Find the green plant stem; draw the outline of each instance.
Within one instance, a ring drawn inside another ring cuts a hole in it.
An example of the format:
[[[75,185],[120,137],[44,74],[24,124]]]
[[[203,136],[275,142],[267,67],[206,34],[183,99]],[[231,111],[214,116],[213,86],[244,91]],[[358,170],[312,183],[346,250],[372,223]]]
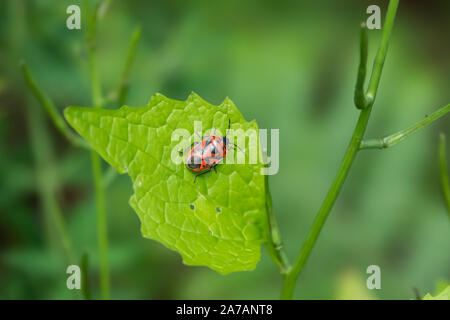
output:
[[[366,75],[366,70],[368,51],[368,46],[367,31],[366,27],[364,23],[361,24],[360,39],[360,62],[358,70],[356,86],[355,87],[354,100],[355,106],[359,109],[363,109],[367,106],[366,97],[364,91],[364,86]]]
[[[45,120],[39,109],[29,105],[27,114],[28,116],[28,122],[30,129],[30,137],[34,160],[36,164],[36,170],[37,190],[41,202],[42,210],[44,214],[44,220],[49,227],[50,233],[46,236],[52,240],[60,243],[67,260],[70,263],[75,263],[75,257],[70,236],[68,230],[67,225],[56,198],[57,178],[53,156],[53,152],[49,136],[45,124]],[[54,232],[50,230],[56,230],[56,238]]]
[[[126,101],[128,92],[129,84],[129,75],[132,64],[135,54],[135,50],[141,34],[141,28],[139,25],[133,32],[131,38],[127,56],[125,62],[117,91],[117,97],[119,105],[120,106],[124,105]]]
[[[91,82],[92,98],[94,107],[103,107],[103,102],[101,84],[98,71],[97,62],[96,48],[97,44],[95,40],[96,40],[96,32],[98,16],[99,4],[97,3],[92,14],[88,14],[87,39],[88,58],[89,72]]]
[[[390,0],[388,8],[384,25],[381,43],[376,56],[373,67],[371,76],[366,94],[366,98],[369,106],[373,105],[375,100],[386,56],[389,44],[389,41],[394,23],[399,2],[399,0]]]
[[[73,133],[63,118],[60,113],[56,108],[53,102],[50,98],[45,92],[40,89],[30,72],[25,63],[21,61],[21,69],[27,84],[30,90],[36,98],[47,113],[54,125],[58,130],[69,142],[75,146],[80,147],[87,149],[90,149],[89,145],[82,139]]]
[[[272,258],[275,262],[280,268],[282,274],[287,274],[291,267],[287,256],[284,250],[280,232],[278,226],[277,222],[274,215],[271,196],[269,188],[268,177],[270,176],[265,175],[266,206],[266,210],[268,218],[269,226],[269,240],[267,246],[268,251]]]
[[[45,125],[38,110],[30,107],[28,111],[29,119],[29,126],[32,132],[31,137],[31,141],[34,155],[37,167],[37,179],[39,187],[38,190],[42,203],[43,211],[49,214],[58,235],[67,259],[71,263],[75,263],[75,257],[70,236],[68,232],[67,225],[56,198],[56,175],[54,171],[55,166],[52,154],[51,145]],[[39,88],[27,67],[25,63],[21,62],[21,69],[27,84],[30,90],[38,101],[42,108],[46,111],[53,123],[68,141],[77,146],[86,147],[87,143],[70,131],[69,127],[59,114],[52,100]]]
[[[45,236],[50,248],[58,247],[62,250],[66,261],[71,264],[76,262],[71,238],[67,228],[67,224],[58,202],[57,195],[59,184],[57,166],[55,162],[53,145],[42,110],[31,104],[27,103],[26,115],[29,131],[30,142],[35,165],[36,190],[38,194],[43,215]],[[21,63],[21,68],[26,84],[41,106],[47,113],[57,127],[63,134],[67,138],[76,144],[85,144],[85,142],[70,131],[63,119],[62,122],[55,120],[57,113],[53,103],[49,97],[39,88],[24,63]],[[16,57],[24,52],[23,42],[26,40],[25,31],[25,24],[26,20],[25,3],[22,1],[15,1],[14,3],[10,2],[7,9],[11,16],[9,28],[11,31],[11,37],[9,40],[11,50],[8,52],[12,57]],[[60,129],[65,127],[64,131]]]
[[[114,167],[110,166],[105,170],[105,171],[103,174],[103,184],[106,189],[115,179],[118,175],[118,173],[116,169]]]
[[[327,194],[315,218],[305,241],[289,272],[284,276],[284,283],[281,296],[282,299],[292,299],[293,294],[296,282],[314,246],[326,220],[331,210],[347,176],[351,166],[359,149],[360,144],[366,129],[376,95],[387,50],[392,29],[394,22],[399,0],[391,0],[389,3],[380,46],[376,56],[369,84],[369,88],[366,95],[369,101],[367,107],[360,112],[360,115],[349,144],[337,173]]]
[[[82,255],[80,267],[81,271],[81,288],[83,296],[85,300],[90,300],[91,298],[91,292],[88,279],[89,269],[89,256],[86,252]]]
[[[91,161],[94,181],[97,218],[98,245],[100,261],[100,283],[101,299],[109,299],[110,295],[110,282],[108,256],[107,216],[106,216],[104,187],[100,156],[93,150],[91,152]],[[93,107],[97,108],[101,108],[103,103],[100,80],[98,72],[96,53],[96,27],[99,7],[97,3],[91,16],[88,13],[88,34],[87,39],[89,67],[89,71],[91,80],[92,98]]]
[[[137,26],[133,32],[131,37],[130,44],[126,58],[117,90],[113,94],[113,100],[117,100],[119,107],[126,104],[128,94],[129,80],[129,75],[130,71],[135,55],[135,51],[139,40],[141,35],[141,26]],[[103,177],[105,189],[117,176],[118,174],[114,168],[110,166],[107,170]]]
[[[360,149],[381,149],[390,147],[405,139],[409,136],[445,115],[446,113],[450,112],[450,103],[434,112],[422,120],[418,122],[410,127],[388,136],[380,138],[366,139],[362,140],[360,145]]]
[[[303,267],[306,262],[315,243],[331,210],[340,191],[359,148],[359,144],[366,128],[371,111],[371,106],[369,108],[362,110],[350,142],[343,159],[337,174],[314,220],[307,237],[296,259],[290,272],[286,274],[281,299],[291,299],[295,287],[296,281]]]
[[[100,157],[95,151],[91,151],[91,161],[93,173],[95,192],[95,196],[97,215],[97,222],[98,244],[100,263],[100,279],[101,299],[109,299],[110,295],[109,273],[108,252],[107,216],[106,216],[104,187],[102,178],[101,161]]]
[[[447,212],[450,219],[450,187],[448,175],[448,171],[446,155],[446,138],[444,133],[440,133],[439,150],[439,154],[440,174],[444,197],[446,204],[447,208]]]

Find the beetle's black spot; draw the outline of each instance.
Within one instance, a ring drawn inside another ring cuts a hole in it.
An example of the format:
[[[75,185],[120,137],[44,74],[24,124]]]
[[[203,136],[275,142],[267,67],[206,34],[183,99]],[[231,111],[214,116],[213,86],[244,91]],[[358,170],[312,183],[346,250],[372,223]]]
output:
[[[193,204],[190,204],[190,209],[192,210],[196,209],[195,208]]]
[[[187,161],[187,165],[189,169],[194,170],[201,168],[202,158],[196,155],[192,155],[192,157],[191,155]]]
[[[219,213],[223,212],[222,211],[220,207],[216,207],[216,211]]]

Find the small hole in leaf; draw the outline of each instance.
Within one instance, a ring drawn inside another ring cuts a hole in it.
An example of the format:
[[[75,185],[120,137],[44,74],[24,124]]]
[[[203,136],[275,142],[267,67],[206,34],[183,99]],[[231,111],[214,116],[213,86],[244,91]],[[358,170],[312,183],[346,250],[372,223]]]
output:
[[[192,210],[196,209],[195,208],[193,204],[190,204],[190,209]]]
[[[216,207],[216,211],[219,213],[223,212],[222,211],[220,207]]]

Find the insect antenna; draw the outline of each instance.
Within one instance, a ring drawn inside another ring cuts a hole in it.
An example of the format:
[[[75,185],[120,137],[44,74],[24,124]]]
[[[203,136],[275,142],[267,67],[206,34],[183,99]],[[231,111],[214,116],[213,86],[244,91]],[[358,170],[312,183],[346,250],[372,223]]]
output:
[[[246,154],[238,145],[234,144],[232,144],[234,148],[232,149],[236,149],[236,148],[240,150],[245,156]]]

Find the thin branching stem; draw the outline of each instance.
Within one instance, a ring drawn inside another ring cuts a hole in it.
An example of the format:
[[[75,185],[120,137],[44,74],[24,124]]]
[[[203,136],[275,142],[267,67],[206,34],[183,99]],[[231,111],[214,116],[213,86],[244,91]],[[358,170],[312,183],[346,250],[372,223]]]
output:
[[[115,180],[118,175],[118,173],[116,169],[114,167],[110,166],[104,171],[103,176],[103,184],[105,188],[109,187],[110,184]]]
[[[390,0],[388,8],[384,25],[381,43],[376,56],[373,67],[371,76],[366,94],[367,103],[368,103],[367,107],[372,106],[375,100],[385,60],[389,44],[389,41],[394,23],[399,2],[399,0]]]
[[[91,292],[90,285],[88,280],[89,270],[89,256],[86,252],[82,255],[80,267],[81,269],[81,288],[84,300],[90,300],[91,298]]]
[[[399,0],[391,0],[388,7],[380,47],[376,56],[366,96],[368,101],[365,109],[361,110],[360,115],[352,136],[348,147],[337,173],[325,198],[314,220],[306,239],[289,272],[285,275],[284,283],[281,295],[282,299],[292,299],[293,294],[296,282],[314,246],[328,216],[342,187],[357,153],[368,123],[381,75],[394,22],[399,2]]]
[[[439,163],[441,180],[443,191],[444,199],[446,203],[447,208],[447,212],[450,219],[450,185],[448,176],[448,172],[446,152],[446,137],[444,133],[440,133],[439,150]]]
[[[286,274],[290,271],[291,266],[286,253],[285,253],[283,244],[277,223],[275,219],[272,206],[272,202],[270,192],[266,197],[266,208],[268,216],[269,221],[270,243],[270,249],[269,253],[274,253],[270,254],[276,263],[280,268],[282,274]]]
[[[55,172],[55,167],[52,149],[50,141],[44,125],[44,119],[40,113],[41,111],[33,106],[29,106],[27,114],[30,128],[30,136],[33,156],[36,164],[36,175],[37,191],[40,196],[42,209],[46,218],[50,220],[51,229],[50,233],[58,236],[57,241],[60,243],[68,263],[76,263],[72,242],[68,229],[66,221],[56,198],[57,180],[57,176]]]
[[[101,85],[100,79],[98,71],[97,60],[97,54],[96,56],[97,46],[96,38],[97,26],[98,14],[100,5],[97,2],[91,15],[88,14],[87,33],[87,41],[89,73],[91,82],[92,98],[93,102],[93,106],[99,108],[103,106],[104,101],[103,101]]]
[[[366,98],[364,90],[364,86],[366,75],[366,71],[368,51],[368,46],[367,31],[366,27],[364,23],[361,24],[360,39],[360,61],[358,69],[357,79],[355,88],[354,99],[355,106],[359,109],[364,109],[367,105]]]
[[[67,263],[70,264],[76,263],[72,240],[69,231],[66,220],[57,199],[57,192],[59,185],[57,166],[55,162],[54,155],[53,145],[48,132],[45,119],[41,110],[34,105],[28,104],[27,109],[25,113],[27,117],[31,147],[35,165],[36,191],[38,193],[43,215],[45,236],[49,243],[50,247],[61,247]],[[37,100],[41,109],[44,109],[63,136],[75,145],[84,147],[88,145],[71,131],[60,115],[58,119],[58,113],[53,102],[49,97],[37,84],[23,61],[19,64],[26,84],[31,92]],[[11,3],[8,4],[11,10],[11,24],[8,28],[13,31],[11,41],[11,48],[12,56],[17,56],[20,52],[24,52],[23,43],[24,36],[25,8],[23,2]]]
[[[109,299],[110,293],[109,273],[108,252],[107,215],[106,217],[105,198],[105,193],[102,179],[101,160],[99,156],[95,151],[91,151],[91,161],[93,172],[95,192],[95,197],[97,213],[97,223],[98,243],[100,263],[100,281],[101,299]]]
[[[129,75],[132,64],[134,60],[136,48],[141,35],[141,25],[135,28],[132,34],[128,51],[122,72],[118,87],[115,92],[112,93],[113,100],[117,100],[119,107],[125,105],[128,95],[129,79]],[[104,188],[108,187],[111,182],[116,178],[118,174],[116,170],[111,166],[110,166],[104,174],[103,177]]]
[[[93,173],[95,192],[95,196],[97,215],[97,223],[98,243],[100,263],[100,283],[101,299],[109,299],[110,295],[110,282],[108,256],[108,245],[107,222],[105,203],[105,192],[104,188],[100,157],[93,149],[91,152],[91,162]],[[98,71],[96,51],[96,29],[99,7],[97,3],[92,14],[87,15],[88,19],[87,42],[88,49],[89,71],[91,82],[93,108],[101,108],[103,103],[100,79]]]
[[[283,244],[277,222],[273,211],[272,200],[269,187],[269,175],[265,174],[265,204],[268,222],[269,230],[269,241],[265,244],[269,254],[274,262],[279,266],[282,275],[289,273],[291,266],[286,253],[285,253]],[[263,153],[264,163],[267,163],[267,150],[263,150],[262,155]]]
[[[140,38],[141,32],[141,27],[139,26],[133,31],[128,51],[128,52],[123,69],[121,77],[117,91],[117,96],[119,107],[125,104],[127,99],[129,84],[129,75],[132,64],[134,59],[136,46]]]
[[[61,113],[56,109],[55,105],[52,100],[37,84],[34,78],[25,63],[26,62],[21,62],[21,69],[27,84],[30,90],[39,102],[55,126],[58,130],[69,142],[75,146],[91,150],[87,142],[75,134],[71,130],[61,115]]]
[[[423,128],[440,118],[450,111],[450,103],[429,115],[422,120],[418,122],[410,127],[393,134],[380,138],[365,139],[361,141],[360,149],[381,149],[391,147]]]

